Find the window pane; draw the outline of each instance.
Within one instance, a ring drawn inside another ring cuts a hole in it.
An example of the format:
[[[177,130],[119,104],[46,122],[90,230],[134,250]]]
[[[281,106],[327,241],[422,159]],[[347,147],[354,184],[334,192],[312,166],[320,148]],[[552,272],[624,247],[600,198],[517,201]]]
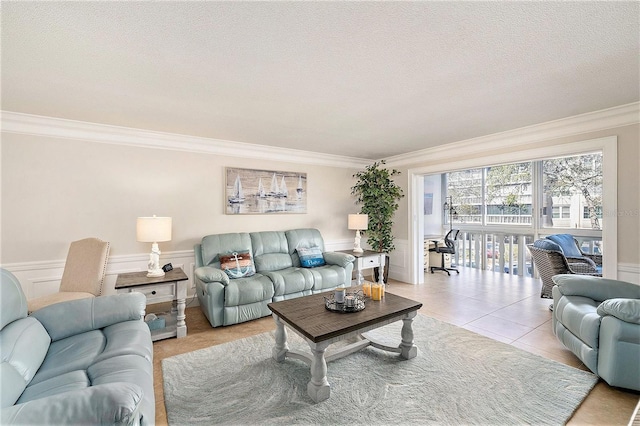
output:
[[[453,210],[451,219],[453,223],[481,223],[482,183],[482,169],[471,169],[457,172],[452,172],[447,174],[447,195],[452,197]],[[448,223],[449,218],[445,217],[445,222]]]
[[[486,168],[486,175],[485,194],[487,206],[486,224],[531,225],[532,182],[531,162],[494,166]]]
[[[582,155],[552,159],[543,161],[543,195],[542,226],[549,228],[601,229],[602,225],[602,153]]]

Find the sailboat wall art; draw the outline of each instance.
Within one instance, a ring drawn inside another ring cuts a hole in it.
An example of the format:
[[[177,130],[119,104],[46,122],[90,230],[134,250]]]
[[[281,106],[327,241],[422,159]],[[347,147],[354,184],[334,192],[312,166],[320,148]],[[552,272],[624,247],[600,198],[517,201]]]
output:
[[[225,168],[226,175],[225,186],[225,214],[302,214],[307,213],[307,174],[298,172],[235,168]]]

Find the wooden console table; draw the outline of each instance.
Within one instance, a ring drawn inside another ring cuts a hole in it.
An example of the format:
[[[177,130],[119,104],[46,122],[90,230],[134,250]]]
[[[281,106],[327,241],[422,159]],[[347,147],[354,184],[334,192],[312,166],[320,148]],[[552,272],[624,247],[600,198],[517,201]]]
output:
[[[161,277],[147,277],[147,271],[118,274],[116,281],[115,288],[117,293],[140,292],[146,296],[146,304],[161,303],[161,302],[176,301],[177,309],[177,314],[165,318],[165,328],[150,331],[153,341],[174,337],[180,338],[187,336],[187,329],[185,321],[186,317],[185,313],[188,277],[181,268],[175,268]]]

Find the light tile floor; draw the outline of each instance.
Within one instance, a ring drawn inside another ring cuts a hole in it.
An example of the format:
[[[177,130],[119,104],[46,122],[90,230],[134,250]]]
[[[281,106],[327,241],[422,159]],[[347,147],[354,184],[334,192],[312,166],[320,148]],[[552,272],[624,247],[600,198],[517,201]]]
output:
[[[538,280],[467,268],[460,268],[460,275],[453,273],[449,278],[444,272],[426,273],[424,285],[414,285],[391,281],[387,291],[424,303],[419,312],[433,317],[544,357],[586,370],[585,366],[555,338],[551,330],[551,313],[548,308],[551,300],[539,298],[541,284]],[[188,334],[186,338],[159,341],[154,343],[154,370],[156,405],[156,424],[167,424],[162,388],[161,359],[275,329],[273,320],[268,317],[228,327],[211,328],[198,306],[187,308]],[[639,393],[613,388],[600,381],[588,396],[569,422],[570,425],[627,425],[639,398]]]

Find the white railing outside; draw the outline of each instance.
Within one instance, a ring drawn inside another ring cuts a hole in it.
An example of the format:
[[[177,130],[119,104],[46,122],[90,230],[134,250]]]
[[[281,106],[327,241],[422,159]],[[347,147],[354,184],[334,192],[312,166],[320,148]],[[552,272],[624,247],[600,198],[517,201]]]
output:
[[[456,243],[456,252],[453,256],[452,263],[459,266],[490,270],[497,272],[513,274],[521,276],[533,276],[533,270],[531,257],[526,245],[533,243],[535,237],[531,234],[511,233],[500,233],[478,230],[461,230]]]
[[[512,230],[508,232],[497,232],[490,230],[461,229],[456,242],[456,252],[452,257],[452,264],[458,266],[489,270],[497,272],[533,277],[536,273],[531,256],[526,245],[534,243],[536,236],[530,232],[519,232]],[[601,254],[602,242],[598,237],[577,237],[582,250],[587,253],[596,253]],[[542,238],[544,234],[537,237]]]

